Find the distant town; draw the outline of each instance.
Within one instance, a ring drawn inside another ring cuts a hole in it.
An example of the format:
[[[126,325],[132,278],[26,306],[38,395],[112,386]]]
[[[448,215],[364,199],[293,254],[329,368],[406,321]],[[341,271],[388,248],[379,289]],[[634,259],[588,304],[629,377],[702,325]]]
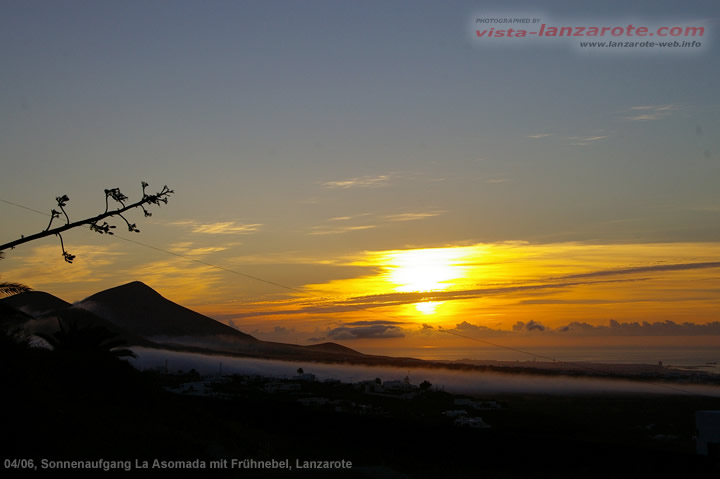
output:
[[[195,370],[181,371],[171,374],[164,368],[157,368],[149,373],[160,375],[171,380],[165,389],[176,394],[209,397],[228,400],[252,398],[261,400],[264,395],[269,399],[298,403],[304,407],[339,413],[390,417],[399,413],[425,418],[433,422],[451,423],[458,427],[488,429],[492,427],[479,415],[483,411],[497,411],[503,409],[502,402],[494,400],[479,400],[466,396],[450,394],[423,379],[416,385],[408,375],[401,379],[383,380],[379,378],[349,383],[334,379],[318,380],[316,375],[299,368],[296,376],[288,378],[276,378],[257,375],[202,376]]]

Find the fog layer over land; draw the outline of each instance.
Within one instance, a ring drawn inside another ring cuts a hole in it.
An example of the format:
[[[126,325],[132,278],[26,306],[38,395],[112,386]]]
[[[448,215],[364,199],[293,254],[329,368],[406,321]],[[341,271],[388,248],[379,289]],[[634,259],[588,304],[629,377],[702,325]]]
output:
[[[402,379],[408,375],[412,384],[418,384],[425,380],[451,393],[480,394],[534,393],[547,394],[593,394],[616,393],[669,394],[683,394],[692,393],[720,397],[720,387],[700,385],[680,385],[668,384],[666,388],[661,383],[606,379],[483,372],[460,371],[438,368],[406,368],[306,362],[294,362],[206,355],[194,353],[176,352],[138,347],[133,349],[138,357],[131,362],[141,370],[152,368],[164,368],[166,364],[169,372],[196,370],[203,375],[228,375],[232,374],[255,375],[290,379],[296,376],[299,367],[306,373],[315,374],[318,380],[335,379],[345,382],[354,382],[379,378],[384,381]]]

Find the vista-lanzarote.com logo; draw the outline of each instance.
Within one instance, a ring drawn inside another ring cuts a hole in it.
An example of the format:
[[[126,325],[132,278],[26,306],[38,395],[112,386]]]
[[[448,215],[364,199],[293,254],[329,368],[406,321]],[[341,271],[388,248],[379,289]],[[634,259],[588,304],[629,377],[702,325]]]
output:
[[[588,22],[550,22],[537,17],[499,16],[475,17],[473,38],[485,45],[516,44],[532,39],[547,40],[573,40],[575,46],[584,49],[654,49],[658,48],[687,49],[702,49],[707,35],[707,27],[699,22],[678,22],[653,25],[636,22],[618,22],[614,24],[593,25]]]

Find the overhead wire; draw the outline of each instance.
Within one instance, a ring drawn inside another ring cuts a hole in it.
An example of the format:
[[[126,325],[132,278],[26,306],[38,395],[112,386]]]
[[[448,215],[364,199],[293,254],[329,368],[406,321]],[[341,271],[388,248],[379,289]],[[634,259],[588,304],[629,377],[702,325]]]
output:
[[[265,279],[194,258],[188,256],[124,237],[114,233],[112,236],[121,240],[171,255],[190,261],[240,276],[287,290],[299,293],[307,297],[311,297],[315,299],[325,299],[319,296],[311,294],[304,290],[273,281]],[[438,326],[438,331],[492,346],[547,360],[558,363],[571,365],[575,367],[602,374],[611,375],[612,373],[577,362],[561,361],[528,351],[465,335]],[[656,382],[645,382],[652,385],[677,392],[704,397],[713,397],[698,393]],[[389,318],[396,321],[400,319],[383,312],[348,303],[346,307]],[[44,212],[13,202],[0,198],[0,202],[46,216],[51,216]]]

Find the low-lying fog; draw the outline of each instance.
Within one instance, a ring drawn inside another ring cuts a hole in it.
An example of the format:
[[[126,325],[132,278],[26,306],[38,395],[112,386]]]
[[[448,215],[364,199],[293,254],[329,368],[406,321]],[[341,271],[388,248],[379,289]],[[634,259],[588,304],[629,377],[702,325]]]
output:
[[[354,382],[379,378],[383,381],[403,379],[408,375],[412,384],[419,384],[425,380],[452,393],[479,394],[528,393],[559,394],[645,393],[656,394],[687,394],[683,392],[720,397],[720,387],[707,385],[677,385],[670,383],[665,386],[657,382],[651,383],[637,381],[516,374],[453,371],[447,369],[380,367],[373,366],[306,362],[294,362],[223,356],[212,356],[193,353],[177,352],[136,347],[132,348],[138,357],[130,361],[140,370],[167,366],[170,372],[196,370],[203,375],[255,374],[269,377],[290,378],[297,376],[298,367],[305,372],[314,374],[318,380],[335,379],[345,382]]]

